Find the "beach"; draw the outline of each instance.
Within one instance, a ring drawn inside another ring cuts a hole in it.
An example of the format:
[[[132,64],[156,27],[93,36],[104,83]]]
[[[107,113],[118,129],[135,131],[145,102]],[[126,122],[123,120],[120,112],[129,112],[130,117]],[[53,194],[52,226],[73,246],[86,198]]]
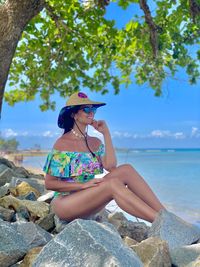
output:
[[[128,150],[117,150],[118,165],[126,163],[130,163],[143,177],[153,190],[162,202],[168,209],[189,222],[200,225],[200,200],[199,196],[200,190],[200,149],[130,149]],[[30,169],[37,173],[43,173],[42,169],[47,155],[37,156],[30,156],[24,157],[22,165],[28,169]],[[119,210],[113,201],[111,204],[113,209]],[[132,218],[126,214],[127,218]]]

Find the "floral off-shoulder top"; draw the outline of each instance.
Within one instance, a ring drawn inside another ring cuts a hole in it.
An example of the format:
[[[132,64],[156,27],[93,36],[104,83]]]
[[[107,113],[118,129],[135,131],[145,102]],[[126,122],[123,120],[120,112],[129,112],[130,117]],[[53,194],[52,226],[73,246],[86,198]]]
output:
[[[101,144],[98,149],[99,150],[93,153],[97,156],[94,158],[90,152],[81,152],[63,151],[57,150],[53,148],[51,152],[48,155],[43,169],[45,173],[60,178],[61,180],[65,180],[69,182],[80,182],[84,183],[94,178],[96,174],[100,174],[103,173],[103,166],[100,158],[104,155],[105,151],[103,143]]]

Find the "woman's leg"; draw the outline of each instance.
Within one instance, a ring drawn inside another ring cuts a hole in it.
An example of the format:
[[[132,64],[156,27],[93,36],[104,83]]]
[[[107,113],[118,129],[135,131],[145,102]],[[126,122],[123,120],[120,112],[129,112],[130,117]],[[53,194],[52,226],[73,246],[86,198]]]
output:
[[[113,179],[106,179],[95,187],[89,188],[79,191],[67,196],[61,196],[53,201],[52,205],[55,213],[62,219],[70,220],[80,217],[84,217],[94,213],[108,203],[113,199],[114,199],[121,209],[132,215],[146,220],[151,222],[156,218],[157,212],[149,206],[134,193],[126,187],[125,183],[119,179],[119,176],[117,176]]]
[[[121,165],[105,176],[104,179],[112,179],[115,177],[119,177],[120,180],[127,185],[128,188],[140,198],[149,206],[153,209],[158,212],[162,209],[166,209],[165,208],[153,192],[149,186],[145,181],[132,166],[128,164],[123,164],[125,165]]]

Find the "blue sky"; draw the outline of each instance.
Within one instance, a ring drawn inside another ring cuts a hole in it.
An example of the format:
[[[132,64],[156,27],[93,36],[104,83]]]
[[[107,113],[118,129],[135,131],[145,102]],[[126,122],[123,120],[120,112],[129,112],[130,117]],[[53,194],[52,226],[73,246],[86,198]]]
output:
[[[91,99],[98,101],[105,101],[107,105],[99,109],[96,115],[96,119],[103,119],[108,123],[113,139],[114,145],[118,147],[143,148],[164,148],[187,147],[200,148],[200,83],[193,86],[189,85],[183,69],[176,74],[177,80],[167,79],[163,85],[163,96],[159,97],[154,97],[154,92],[147,85],[139,86],[133,83],[128,89],[122,87],[119,95],[114,95],[111,87],[109,94],[103,96],[98,93],[90,92],[87,88],[85,91]],[[65,105],[66,99],[60,98],[57,94],[52,97],[56,100],[57,106],[55,111],[40,112],[39,106],[40,100],[38,99],[32,102],[22,103],[18,103],[13,108],[4,103],[3,107],[2,118],[0,124],[1,136],[8,138],[16,137],[20,142],[20,148],[27,148],[32,147],[36,144],[40,144],[42,148],[50,148],[55,140],[62,132],[57,126],[57,117],[60,109]],[[127,11],[122,12],[114,3],[108,7],[106,16],[117,20],[117,26],[122,27],[132,16],[134,12],[139,14],[141,11],[133,4]],[[90,134],[99,135],[90,128]]]

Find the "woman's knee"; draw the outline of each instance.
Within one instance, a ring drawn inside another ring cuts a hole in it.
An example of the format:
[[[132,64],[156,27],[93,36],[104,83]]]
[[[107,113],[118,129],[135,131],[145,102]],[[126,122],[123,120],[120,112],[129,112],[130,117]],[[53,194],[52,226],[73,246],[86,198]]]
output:
[[[123,164],[117,167],[119,174],[123,176],[124,175],[129,175],[131,173],[135,172],[135,170],[132,166],[131,164]]]

